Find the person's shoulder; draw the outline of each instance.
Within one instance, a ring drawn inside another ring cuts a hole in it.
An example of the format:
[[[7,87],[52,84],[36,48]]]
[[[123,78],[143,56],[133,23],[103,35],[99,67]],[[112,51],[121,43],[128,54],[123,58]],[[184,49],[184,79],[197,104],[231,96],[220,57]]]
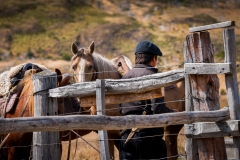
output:
[[[134,77],[133,76],[133,72],[129,71],[129,72],[125,74],[122,78],[127,79]]]

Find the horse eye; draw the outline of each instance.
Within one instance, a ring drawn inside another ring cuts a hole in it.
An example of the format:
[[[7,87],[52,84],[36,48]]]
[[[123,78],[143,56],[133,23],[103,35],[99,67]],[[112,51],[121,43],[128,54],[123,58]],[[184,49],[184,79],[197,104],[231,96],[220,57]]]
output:
[[[90,70],[91,69],[93,68],[93,65],[90,65],[88,66]]]
[[[72,69],[75,70],[76,70],[76,66],[72,66]]]

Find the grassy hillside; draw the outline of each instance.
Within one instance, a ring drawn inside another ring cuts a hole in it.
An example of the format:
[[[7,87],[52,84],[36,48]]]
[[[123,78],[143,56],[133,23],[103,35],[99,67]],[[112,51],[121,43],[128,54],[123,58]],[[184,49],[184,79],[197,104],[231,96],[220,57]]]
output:
[[[140,40],[151,40],[159,46],[164,54],[161,65],[178,64],[183,62],[183,57],[182,46],[190,27],[232,20],[236,21],[236,33],[237,49],[239,52],[240,37],[238,17],[240,13],[239,6],[239,2],[232,1],[230,2],[221,0],[215,1],[201,1],[201,3],[189,0],[165,0],[161,1],[153,0],[137,1],[117,0],[96,0],[76,2],[72,0],[62,0],[49,2],[44,0],[29,1],[31,0],[22,1],[10,0],[8,1],[0,0],[1,4],[0,9],[0,60],[3,62],[15,59],[22,61],[26,59],[57,60],[69,60],[71,56],[70,48],[71,42],[77,42],[82,46],[88,46],[93,41],[95,41],[96,47],[96,51],[108,58],[112,58],[120,54],[126,55],[134,62],[133,49]],[[212,40],[215,47],[215,52],[217,61],[223,61],[223,47],[221,30],[210,31]]]
[[[121,54],[127,55],[134,63],[134,49],[137,43],[142,40],[148,40],[152,41],[158,45],[164,54],[160,64],[165,66],[170,65],[179,64],[184,61],[182,44],[189,33],[189,28],[191,27],[233,20],[236,22],[235,32],[236,34],[237,54],[240,50],[240,22],[239,18],[240,12],[240,2],[232,0],[203,0],[199,1],[189,0],[85,0],[78,1],[72,0],[56,0],[52,1],[42,0],[26,0],[22,1],[18,0],[0,0],[0,73],[8,68],[27,61],[43,64],[49,68],[59,68],[65,72],[69,71],[70,59],[72,55],[70,48],[72,42],[78,42],[82,48],[89,45],[94,40],[96,45],[95,51],[108,58],[112,58]],[[224,57],[224,52],[221,29],[210,31],[212,43],[214,44],[216,62],[222,62]],[[83,142],[79,140],[79,144],[75,159],[99,159],[99,154],[94,150]],[[222,107],[227,105],[227,100],[225,84],[223,74],[220,77],[220,103]],[[89,141],[95,146],[98,146],[97,135],[92,133],[84,138]],[[180,154],[185,154],[184,148],[185,136],[182,134],[179,138],[178,142],[180,142],[179,148]],[[67,143],[63,145],[63,154],[62,159],[66,159],[67,151]],[[73,146],[71,157],[75,156],[75,142]],[[240,57],[238,53],[238,63]]]

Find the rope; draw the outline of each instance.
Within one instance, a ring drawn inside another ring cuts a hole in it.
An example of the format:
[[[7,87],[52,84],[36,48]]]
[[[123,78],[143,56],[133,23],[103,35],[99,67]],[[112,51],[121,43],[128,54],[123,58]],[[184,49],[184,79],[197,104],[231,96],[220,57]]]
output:
[[[76,139],[76,142],[74,154],[72,159],[74,159],[76,154],[77,147],[78,143],[78,139]]]
[[[10,135],[10,133],[7,134],[7,135],[2,141],[0,145],[0,149],[5,147],[2,147]]]
[[[70,130],[74,133],[86,143],[98,152],[100,153],[100,151],[89,143],[83,138],[82,139],[82,135],[81,137],[78,133],[74,132],[76,131]]]
[[[68,147],[67,160],[69,160],[70,156],[71,144],[71,134],[69,134],[69,143]]]
[[[62,135],[62,137],[66,137],[70,135],[69,134],[72,132],[70,130],[66,135]]]
[[[187,154],[180,154],[178,155],[172,156],[160,158],[160,160],[162,159],[166,159],[167,157],[167,159],[177,157],[187,157]]]

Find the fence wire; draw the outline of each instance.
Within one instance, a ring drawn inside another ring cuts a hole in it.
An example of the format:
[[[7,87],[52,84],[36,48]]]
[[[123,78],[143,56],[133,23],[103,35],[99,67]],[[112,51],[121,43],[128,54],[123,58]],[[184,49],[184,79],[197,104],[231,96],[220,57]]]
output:
[[[70,141],[70,145],[77,143],[78,144],[83,144],[85,143],[91,147],[96,151],[101,154],[101,152],[95,147],[91,144],[89,143],[96,143],[102,141],[107,141],[124,140],[124,141],[127,139],[122,139],[120,138],[116,139],[112,139],[96,140],[87,140],[85,139],[76,132],[73,130],[72,130],[68,132],[72,132],[78,136],[83,142],[78,142],[80,141],[74,142]],[[2,147],[2,149],[18,148],[22,148],[31,147],[31,148],[35,146],[43,146],[60,145],[65,145],[63,144],[69,145],[69,142],[63,142],[65,141],[58,143],[44,144],[40,144],[38,143],[30,145],[20,146],[14,146]],[[167,136],[171,135],[178,136],[185,136],[184,134],[180,133],[178,134],[164,134],[149,136],[140,137],[136,138],[132,138],[130,139],[135,139],[135,140],[137,139],[150,138],[162,136]],[[165,158],[172,158],[178,156],[182,156],[185,154],[181,154],[177,155],[168,157]]]
[[[68,142],[62,142],[60,143],[44,144],[40,144],[21,146],[14,146],[2,147],[2,149],[6,149],[16,147],[27,147],[40,146],[57,145],[64,144],[68,144]],[[135,138],[131,138],[134,139],[139,139],[152,137],[167,136],[185,136],[184,134],[180,133],[176,134],[170,134],[158,135],[141,137]],[[184,64],[184,62],[181,63],[176,65],[169,66],[171,65],[164,66],[150,67],[148,68],[159,68],[163,69],[164,68],[171,68],[180,66]],[[89,140],[87,141],[82,138],[83,142],[77,142],[79,144],[83,143],[87,143],[89,145],[93,148],[94,148],[89,142],[99,142],[99,140]],[[179,100],[172,101],[160,103],[154,103],[157,104],[164,104],[178,102],[183,102],[185,101],[184,97],[183,99]],[[65,114],[61,114],[61,115],[65,115],[78,114],[89,112],[90,111],[81,111],[79,112],[74,112]],[[85,75],[89,74],[102,73],[117,72],[119,71],[103,71],[101,72],[85,73]],[[169,157],[164,157],[166,158],[181,157],[185,157],[188,155],[184,154],[180,154],[178,155],[177,155]],[[37,77],[40,78],[57,77],[61,77],[61,75],[57,75],[55,76],[47,76]],[[114,112],[111,110],[119,110],[119,108],[112,108],[110,109],[105,109],[105,111]],[[107,140],[111,141],[116,140],[123,140],[119,138],[120,139],[105,139],[101,141],[107,141]],[[16,98],[22,98],[31,96],[35,96],[33,95],[27,95],[23,96],[15,97]],[[75,76],[82,75],[84,74],[76,74],[70,73],[70,75]],[[49,94],[49,92],[45,92],[45,93],[42,92],[38,94]],[[130,106],[128,107],[122,107],[124,108],[137,107],[135,106]],[[73,130],[78,137],[82,137],[79,135],[74,131]],[[100,154],[100,151],[95,148],[96,152],[97,150]],[[102,111],[104,110],[98,110],[98,112]],[[16,79],[19,80],[19,81],[24,79]],[[70,142],[72,143],[70,144],[74,143],[76,142]],[[25,80],[27,80],[26,78]],[[186,98],[188,98],[187,96]]]
[[[117,69],[116,71],[110,70],[112,71],[96,71],[98,72],[94,71],[96,72],[86,73],[76,74],[72,72],[66,73],[73,76],[82,75],[96,74],[103,73],[118,73]],[[159,65],[156,67],[145,67],[148,68],[158,68],[158,69],[162,68],[166,68],[168,69],[181,66],[181,65],[185,64],[185,62],[181,62],[181,63],[175,65],[171,65],[159,66]],[[39,75],[38,78],[38,79],[42,78],[55,77],[60,77],[63,75],[55,75],[57,76],[51,75],[46,76],[42,75],[43,76]],[[19,81],[24,79],[22,78],[20,79],[15,79],[15,81]],[[33,79],[31,78],[27,79],[24,80],[26,80]],[[3,73],[2,71],[0,74]]]
[[[87,144],[89,144],[89,142],[94,142],[105,141],[125,140],[127,139],[116,138],[112,139],[114,138],[107,139],[97,140],[87,140],[87,141],[81,136],[76,132],[74,131],[76,130],[70,130],[69,133],[72,132],[78,137],[84,141],[82,142],[77,142],[80,143],[84,143],[88,142]],[[169,136],[185,136],[185,134],[181,133],[177,133],[173,134],[159,134],[151,136],[146,136],[134,138],[130,138],[132,139],[136,139],[135,140],[139,139],[150,138],[158,137]],[[37,143],[33,145],[17,146],[13,146],[3,147],[1,148],[6,149],[16,147],[25,147],[40,146],[56,145],[63,144],[68,144],[68,142],[64,141],[60,143],[43,144],[41,144]],[[76,142],[71,142],[71,144],[75,143]],[[93,132],[95,131],[90,131]]]
[[[185,102],[186,99],[196,99],[204,101],[206,101],[206,99],[193,96],[194,95],[189,94],[188,96],[183,98],[184,99],[180,99],[172,101],[167,101],[160,103],[153,103],[156,104],[166,104],[170,103]],[[83,111],[75,112],[66,113],[66,114],[64,113],[58,114],[62,116],[65,115],[78,114],[87,113],[91,110],[87,110]],[[116,110],[119,110],[119,107],[116,107],[117,108],[112,108],[101,110],[95,110],[98,112],[106,111],[111,112],[116,112]],[[33,94],[28,95],[22,96],[11,98],[9,99],[16,99],[30,97],[35,95]],[[47,95],[50,93],[48,92],[42,92],[40,93],[37,94]],[[126,108],[141,107],[139,106],[130,106],[126,107],[120,107],[122,108]],[[56,99],[66,98],[70,98],[68,97],[63,97],[59,98]],[[57,92],[55,93],[59,93],[61,92]],[[81,104],[80,102],[80,106],[81,108]],[[84,107],[82,108],[86,108],[88,107]],[[117,104],[115,105],[117,106]]]
[[[190,95],[186,97],[185,97],[182,99],[171,101],[167,101],[159,103],[152,103],[157,105],[160,104],[176,103],[179,102],[185,102],[185,99],[195,98],[194,96]],[[117,108],[112,108],[101,110],[96,110],[96,112],[108,111],[109,112],[116,112],[112,110],[119,110],[119,107],[115,107]],[[64,116],[63,115],[79,114],[84,113],[90,112],[88,111],[82,111],[78,112],[72,112],[64,114],[64,113],[58,115]],[[31,95],[17,96],[19,97],[9,98],[10,99],[18,99],[23,98],[34,97],[34,94],[29,94]],[[123,108],[137,108],[141,106],[129,106],[127,107],[120,107]],[[45,92],[45,93],[42,92],[37,94],[44,95],[49,95],[49,92]],[[66,98],[70,98],[68,97],[61,97],[59,98],[56,99]],[[54,92],[57,93],[61,93],[59,92]],[[81,108],[81,103],[79,103],[80,105]],[[85,108],[89,108],[87,107],[82,107]],[[203,100],[202,98],[201,100]],[[116,105],[118,105],[117,103]]]

